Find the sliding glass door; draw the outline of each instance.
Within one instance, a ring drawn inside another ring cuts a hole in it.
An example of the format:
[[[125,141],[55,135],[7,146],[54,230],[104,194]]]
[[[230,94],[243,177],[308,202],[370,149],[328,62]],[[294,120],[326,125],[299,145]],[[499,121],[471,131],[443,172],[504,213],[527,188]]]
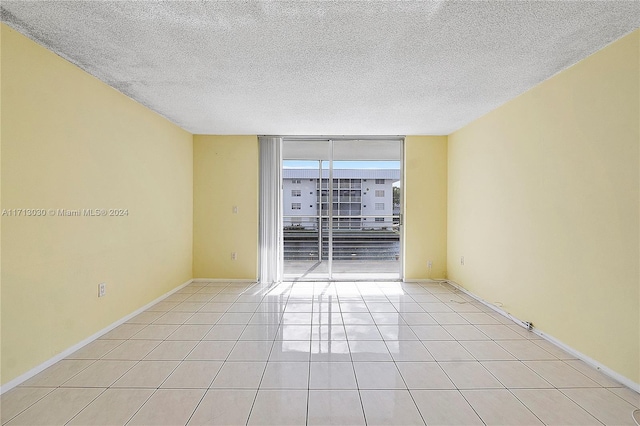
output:
[[[401,180],[402,139],[309,139],[283,138],[283,166],[282,175],[283,203],[282,207],[284,271],[284,280],[346,280],[401,279],[401,271]]]

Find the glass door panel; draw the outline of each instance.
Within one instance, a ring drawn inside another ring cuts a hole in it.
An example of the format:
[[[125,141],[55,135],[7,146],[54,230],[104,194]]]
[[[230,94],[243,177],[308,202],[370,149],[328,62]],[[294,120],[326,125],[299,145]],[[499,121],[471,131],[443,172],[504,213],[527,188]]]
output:
[[[400,279],[401,264],[400,223],[400,160],[351,160],[347,161],[333,160],[334,185],[338,187],[333,219],[333,278],[341,280],[372,279]]]
[[[286,280],[301,279],[329,279],[328,255],[323,255],[323,242],[326,238],[326,224],[322,224],[322,193],[328,182],[323,177],[323,164],[329,164],[330,154],[330,142],[326,140],[289,141],[283,140],[283,165],[282,176],[283,204],[282,208],[283,216],[282,224],[283,232],[283,275]]]
[[[401,278],[401,174],[402,140],[288,140],[283,141],[283,212],[284,278],[288,280],[364,280]]]

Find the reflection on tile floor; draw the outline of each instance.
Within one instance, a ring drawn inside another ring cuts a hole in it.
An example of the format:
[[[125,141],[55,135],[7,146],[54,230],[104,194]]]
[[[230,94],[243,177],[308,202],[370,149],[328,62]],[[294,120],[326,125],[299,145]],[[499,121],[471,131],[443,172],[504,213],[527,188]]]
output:
[[[13,425],[156,425],[264,425],[463,424],[633,425],[632,411],[640,406],[640,396],[545,341],[448,286],[435,283],[364,282],[314,283],[286,283],[269,288],[253,283],[193,283],[0,397],[2,424]]]

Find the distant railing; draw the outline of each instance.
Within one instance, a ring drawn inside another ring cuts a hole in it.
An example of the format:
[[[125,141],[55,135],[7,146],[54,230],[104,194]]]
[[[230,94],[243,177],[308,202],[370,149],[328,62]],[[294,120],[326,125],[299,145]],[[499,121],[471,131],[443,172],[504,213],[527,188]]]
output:
[[[400,251],[399,240],[399,215],[378,216],[348,215],[334,217],[332,235],[333,243],[332,252],[334,260],[398,260]],[[315,216],[285,216],[283,220],[284,256],[284,261],[309,260],[327,260],[329,256],[329,235],[328,218]]]
[[[333,188],[334,189],[361,189],[362,187],[362,183],[360,182],[342,182],[338,183],[334,183]],[[328,181],[324,180],[323,181],[320,185],[320,183],[316,183],[316,189],[329,189],[329,185]]]
[[[362,197],[358,195],[344,195],[340,196],[335,196],[331,197],[332,201],[332,202],[349,203],[359,203],[362,201]],[[318,196],[317,199],[318,201],[326,203],[329,199],[329,196],[324,195],[322,196]]]

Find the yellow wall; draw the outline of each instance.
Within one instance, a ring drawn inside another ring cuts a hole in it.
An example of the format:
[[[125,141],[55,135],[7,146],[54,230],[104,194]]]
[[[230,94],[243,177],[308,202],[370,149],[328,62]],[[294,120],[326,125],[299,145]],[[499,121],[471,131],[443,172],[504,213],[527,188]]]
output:
[[[446,278],[447,214],[447,136],[408,136],[405,140],[405,161],[404,165],[405,175],[404,211],[405,235],[404,243],[405,265],[405,280]],[[428,267],[428,260],[432,261],[431,271]]]
[[[257,136],[218,136],[194,135],[194,278],[243,279],[253,280],[257,278],[258,246],[258,163],[259,153]],[[443,278],[446,273],[447,136],[412,136],[406,138],[405,147],[405,229],[406,279]],[[432,260],[433,266],[431,272],[427,268],[427,260]],[[237,260],[231,260],[231,252],[237,252]],[[233,214],[233,205],[238,205],[238,214]]]
[[[1,97],[2,89],[2,35],[3,31],[0,25],[0,211],[2,206],[2,197],[1,184],[2,168],[1,166],[2,162],[1,158],[2,146],[2,119],[1,121],[2,113],[2,95]],[[2,291],[2,275],[1,271],[2,259],[2,243],[1,245],[2,237],[2,220],[0,214],[0,386],[3,383],[2,378],[1,366],[2,366],[2,311],[2,301],[1,297]]]
[[[640,30],[616,42],[449,136],[448,274],[450,278],[488,301],[503,303],[504,309],[635,382],[640,382],[639,229],[640,62],[639,47]],[[460,265],[460,256],[465,256],[465,266]]]
[[[1,177],[2,209],[35,208],[53,209],[128,208],[127,217],[1,217],[1,263],[2,383],[9,381],[191,278],[256,279],[258,266],[258,144],[256,136],[192,136],[2,24],[1,37]],[[640,32],[633,33],[448,137],[409,136],[405,145],[405,279],[449,277],[489,301],[502,303],[505,309],[636,382],[640,382],[640,291],[639,153]],[[97,283],[107,282],[107,297],[96,298]]]
[[[2,217],[2,290],[2,383],[8,382],[186,281],[192,277],[192,220],[193,156],[191,135],[6,26],[2,25],[1,53],[2,151],[1,177],[2,209],[62,209],[117,208],[128,209],[127,217]],[[107,296],[97,299],[97,286],[101,281],[107,284]]]
[[[259,156],[257,136],[215,136],[195,135],[193,139],[194,161],[193,179],[194,187],[193,246],[194,250],[193,273],[196,278],[242,279],[253,280],[257,279],[258,245],[258,164]],[[237,252],[237,260],[231,260],[231,252]],[[233,214],[233,206],[238,206],[238,214]]]

